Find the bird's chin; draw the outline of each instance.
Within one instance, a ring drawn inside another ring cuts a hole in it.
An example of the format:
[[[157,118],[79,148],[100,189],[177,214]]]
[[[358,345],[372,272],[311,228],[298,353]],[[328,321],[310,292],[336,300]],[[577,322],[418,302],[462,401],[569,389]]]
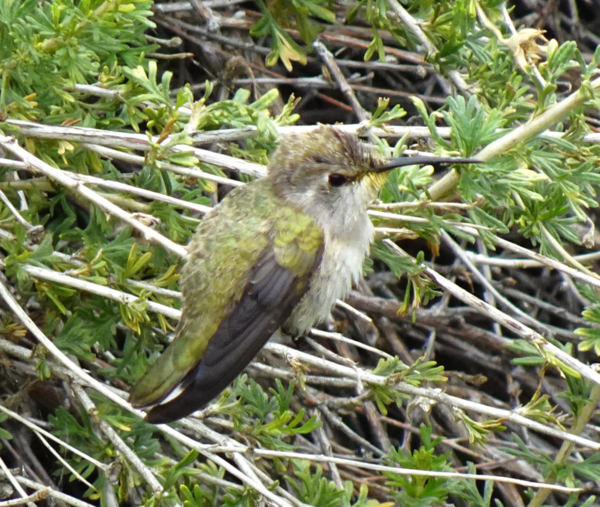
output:
[[[376,198],[382,188],[385,184],[390,171],[386,171],[384,172],[377,172],[369,173],[361,179],[361,184],[365,190],[368,194],[371,200]]]

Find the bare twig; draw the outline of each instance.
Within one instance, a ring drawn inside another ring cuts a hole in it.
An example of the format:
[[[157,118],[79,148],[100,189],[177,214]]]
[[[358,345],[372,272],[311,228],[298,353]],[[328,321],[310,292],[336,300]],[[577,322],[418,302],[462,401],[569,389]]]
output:
[[[73,497],[51,488],[46,487],[42,484],[20,476],[13,476],[17,482],[29,488],[41,491],[47,490],[50,497],[57,499],[75,507],[95,507],[95,506],[86,502]],[[8,478],[4,471],[0,471],[0,477]]]
[[[1,411],[30,429],[36,434],[42,435],[49,439],[54,441],[64,448],[88,461],[101,470],[106,471],[107,466],[81,451],[60,439],[44,429],[0,404],[0,411]]]
[[[444,289],[450,291],[452,295],[458,298],[481,313],[488,316],[525,339],[536,347],[541,353],[544,358],[552,364],[556,364],[556,360],[558,360],[588,380],[600,385],[600,374],[589,366],[582,363],[562,350],[550,343],[542,336],[511,317],[482,301],[440,275],[430,268],[424,267],[424,273]],[[408,256],[399,247],[389,240],[385,240],[386,244],[396,252],[403,256]]]
[[[13,138],[0,136],[0,144],[17,156],[32,168],[51,178],[64,186],[73,190],[81,196],[97,205],[107,212],[117,217],[133,227],[143,233],[146,238],[156,242],[162,246],[167,250],[183,258],[187,256],[187,250],[183,247],[173,242],[160,234],[151,228],[145,225],[131,215],[79,182],[62,171],[52,167],[20,147]]]
[[[398,0],[389,0],[389,5],[396,14],[407,27],[416,37],[423,46],[429,55],[433,55],[437,53],[437,49],[422,30],[417,22],[402,6]],[[469,87],[456,70],[447,72],[449,77],[454,86],[466,96],[470,96]],[[440,83],[444,86],[446,94],[451,92],[442,79],[440,79]]]
[[[159,496],[163,490],[162,486],[150,470],[141,460],[125,443],[110,425],[105,421],[98,417],[95,405],[81,386],[74,382],[71,387],[87,412],[91,418],[95,419],[104,435],[110,440],[115,447],[136,470],[150,486],[154,494]]]
[[[125,305],[129,305],[135,303],[143,303],[150,310],[174,319],[178,319],[181,313],[180,311],[165,305],[151,301],[142,301],[139,297],[98,284],[77,278],[52,270],[29,265],[22,265],[23,270],[35,277],[69,286],[113,300]]]
[[[69,140],[75,142],[145,151],[149,151],[151,146],[147,136],[128,132],[115,132],[97,129],[76,127],[50,126],[19,120],[10,120],[6,122],[19,127],[21,133],[27,136],[37,138]],[[266,172],[264,166],[221,154],[184,145],[177,145],[170,148],[175,152],[181,152],[192,153],[201,161],[237,171],[257,177],[263,176]],[[158,142],[160,137],[154,136],[151,141]]]
[[[158,164],[161,169],[168,170],[175,173],[200,179],[206,180],[225,185],[234,187],[244,185],[239,181],[233,180],[205,172],[198,169],[192,169],[187,167],[181,166],[167,162],[162,161]],[[146,164],[146,160],[144,157],[98,145],[85,143],[81,143],[81,146],[97,153],[111,160],[115,159],[124,161],[135,165],[142,166]]]
[[[34,226],[25,220],[21,215],[18,210],[14,207],[10,201],[6,196],[2,190],[0,190],[0,199],[7,207],[11,213],[15,218],[26,230],[30,234],[35,234],[43,231],[43,227],[39,225]]]
[[[8,468],[1,457],[0,459],[0,471],[4,476],[10,482],[13,487],[22,498],[22,499],[26,499],[28,496],[24,489],[23,489],[19,483]],[[21,503],[26,503],[30,507],[35,507],[34,503],[30,501],[24,501]]]
[[[35,505],[34,502],[42,501],[48,499],[50,488],[44,488],[31,495],[25,497],[20,499],[9,500],[0,502],[0,507],[9,507],[26,504],[31,505]]]
[[[461,260],[467,267],[476,280],[480,282],[495,298],[500,304],[529,324],[543,332],[549,333],[550,331],[544,325],[534,318],[524,312],[513,304],[500,293],[481,273],[471,262],[466,254],[444,230],[441,234],[443,240]]]
[[[504,136],[490,144],[476,155],[476,159],[486,162],[508,151],[516,146],[537,135],[563,119],[575,108],[589,100],[589,91],[600,90],[600,78],[590,82],[590,87],[581,88],[565,99],[551,107],[525,124],[511,131]],[[453,191],[458,183],[459,175],[457,171],[453,169],[429,188],[429,194],[433,200],[439,200]]]
[[[365,111],[358,101],[352,89],[336,63],[335,59],[331,53],[327,49],[323,43],[317,40],[313,44],[313,46],[322,59],[335,80],[338,86],[347,99],[355,113],[359,121],[365,121],[370,118],[370,114]]]

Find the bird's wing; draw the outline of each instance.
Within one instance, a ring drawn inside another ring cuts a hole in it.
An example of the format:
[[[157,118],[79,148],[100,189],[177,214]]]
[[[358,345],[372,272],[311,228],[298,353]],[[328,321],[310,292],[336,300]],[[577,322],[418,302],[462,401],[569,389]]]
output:
[[[239,290],[240,294],[220,294],[219,298],[235,298],[234,303],[228,306],[217,305],[214,315],[210,315],[211,305],[203,305],[203,299],[185,300],[185,309],[176,338],[133,389],[130,398],[133,405],[139,407],[160,403],[179,387],[180,394],[153,408],[146,419],[155,423],[176,420],[202,407],[223,390],[247,365],[276,330],[285,322],[308,287],[311,276],[320,262],[323,245],[323,237],[320,228],[308,217],[292,215],[288,221],[285,215],[276,222],[270,234],[267,244],[255,257],[253,270]],[[234,265],[240,261],[238,249],[232,249],[229,261]],[[211,273],[211,283],[219,285],[218,277]],[[207,332],[207,328],[216,322],[215,329]],[[186,284],[194,283],[193,277],[189,276]],[[197,315],[199,308],[203,308],[202,315]],[[220,315],[222,308],[226,308],[225,315]],[[204,265],[203,276],[207,275]],[[192,256],[188,262],[195,262]]]
[[[230,384],[252,360],[272,335],[287,319],[307,288],[310,278],[310,273],[298,276],[288,269],[280,265],[272,250],[261,261],[243,297],[222,323],[211,339],[202,358],[181,383],[181,394],[170,401],[157,405],[148,413],[146,420],[156,424],[176,420],[189,414],[207,404]],[[317,255],[311,255],[313,264],[319,261],[320,251]]]

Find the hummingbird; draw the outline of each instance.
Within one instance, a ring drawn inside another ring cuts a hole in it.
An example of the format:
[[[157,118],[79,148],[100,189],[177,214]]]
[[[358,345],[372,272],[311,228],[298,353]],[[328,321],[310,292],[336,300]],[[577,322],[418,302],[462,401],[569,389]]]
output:
[[[374,228],[367,214],[367,207],[377,196],[392,169],[403,166],[476,163],[473,159],[418,157],[385,158],[355,135],[331,126],[319,126],[315,131],[285,136],[271,158],[266,176],[231,191],[203,220],[188,246],[188,256],[180,278],[183,300],[182,315],[172,342],[131,390],[130,403],[137,408],[152,407],[145,416],[146,421],[156,424],[175,421],[203,407],[222,392],[247,366],[271,337],[280,329],[290,336],[301,336],[328,316],[337,299],[346,297],[353,283],[360,281],[364,261],[374,237]]]

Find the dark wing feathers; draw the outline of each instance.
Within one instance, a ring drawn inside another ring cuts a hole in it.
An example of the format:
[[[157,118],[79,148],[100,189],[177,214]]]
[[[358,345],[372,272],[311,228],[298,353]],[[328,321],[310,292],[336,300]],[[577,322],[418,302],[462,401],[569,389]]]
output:
[[[211,339],[203,357],[184,379],[181,385],[183,392],[172,400],[156,406],[149,411],[146,417],[147,421],[155,424],[170,422],[185,416],[203,407],[228,386],[251,361],[277,329],[285,322],[308,287],[310,274],[299,277],[278,263],[273,248],[269,250],[257,266],[253,277],[240,301],[222,323]],[[315,257],[314,266],[321,261],[322,248]]]
[[[213,338],[210,342],[202,362],[208,366],[216,365],[222,361],[228,361],[232,355],[248,354],[254,357],[270,336],[277,328],[279,324],[269,334],[269,330],[283,318],[288,316],[291,310],[287,307],[294,304],[298,298],[298,281],[293,273],[279,265],[272,255],[262,261],[257,270],[257,275],[250,283],[245,294],[230,315],[226,318]],[[267,335],[262,342],[251,339],[256,336],[259,341],[263,335]]]

